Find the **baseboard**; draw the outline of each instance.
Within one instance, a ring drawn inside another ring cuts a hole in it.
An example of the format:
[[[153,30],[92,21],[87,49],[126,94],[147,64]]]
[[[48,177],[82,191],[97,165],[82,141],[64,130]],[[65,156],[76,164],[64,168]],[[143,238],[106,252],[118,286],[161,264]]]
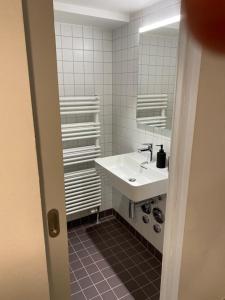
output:
[[[96,221],[97,217],[97,213],[96,213],[89,215],[78,219],[67,222],[67,227],[68,229],[81,225],[88,224],[92,224]],[[100,211],[99,213],[99,217],[100,219],[113,215],[113,209],[106,209],[108,210]]]

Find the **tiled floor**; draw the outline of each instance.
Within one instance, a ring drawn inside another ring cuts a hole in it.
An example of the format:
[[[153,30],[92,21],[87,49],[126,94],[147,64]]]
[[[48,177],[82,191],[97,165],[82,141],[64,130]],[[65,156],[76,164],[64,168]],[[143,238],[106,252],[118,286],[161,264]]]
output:
[[[128,300],[136,299],[137,300],[159,300],[159,295],[161,268],[161,264],[130,232],[126,227],[113,217],[110,217],[98,225],[81,226],[70,229],[68,233],[69,239],[69,252],[70,264],[71,286],[71,300],[111,300],[115,299]]]

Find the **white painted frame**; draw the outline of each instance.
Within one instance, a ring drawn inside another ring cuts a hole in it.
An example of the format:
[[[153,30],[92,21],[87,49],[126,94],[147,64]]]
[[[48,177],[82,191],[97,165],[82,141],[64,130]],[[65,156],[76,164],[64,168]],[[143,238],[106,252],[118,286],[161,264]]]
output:
[[[178,300],[178,296],[180,276],[180,271],[182,255],[186,208],[188,189],[190,167],[195,121],[195,116],[197,103],[198,89],[201,61],[201,49],[193,40],[187,31],[184,23],[182,21],[180,32],[179,52],[178,73],[176,99],[174,109],[174,115],[172,135],[170,170],[168,196],[166,208],[166,218],[164,238],[163,257],[163,262],[160,300]]]

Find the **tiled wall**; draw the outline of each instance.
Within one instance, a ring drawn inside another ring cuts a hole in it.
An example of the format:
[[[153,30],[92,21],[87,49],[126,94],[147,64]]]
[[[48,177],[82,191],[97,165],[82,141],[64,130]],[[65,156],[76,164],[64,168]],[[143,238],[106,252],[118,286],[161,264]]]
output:
[[[56,40],[57,60],[58,74],[59,92],[60,96],[71,96],[96,95],[100,96],[100,111],[101,133],[100,141],[102,156],[107,156],[112,154],[112,32],[97,27],[71,24],[60,23],[56,22],[55,25]],[[112,207],[112,190],[107,177],[102,176],[102,210],[107,209]],[[73,122],[73,116],[63,118],[62,123]],[[75,146],[75,142],[70,142],[69,147]],[[89,121],[88,118],[82,121]]]
[[[168,104],[166,112],[167,118],[167,128],[171,130],[172,122],[173,105],[175,94],[176,75],[177,67],[177,57],[178,37],[179,33],[178,29],[160,29],[154,33],[154,31],[141,34],[139,41],[139,61],[138,84],[138,94],[168,94]],[[155,112],[148,111],[148,116],[153,116]],[[158,116],[160,114],[156,112]]]
[[[166,152],[169,153],[170,149],[170,139],[166,137],[137,128],[136,119],[136,97],[138,90],[138,67],[139,51],[138,47],[139,41],[139,35],[138,31],[139,27],[158,21],[161,19],[175,15],[180,12],[180,1],[176,0],[170,0],[161,2],[152,6],[148,9],[141,11],[133,16],[129,24],[116,29],[113,33],[113,153],[118,154],[135,151],[141,143],[152,142],[155,144],[164,144]],[[117,191],[113,191],[113,206],[122,216],[154,245],[157,249],[162,250],[163,240],[163,232],[159,235],[155,234],[152,230],[149,230],[151,225],[143,225],[140,210],[137,211],[137,216],[134,221],[128,219],[128,200]],[[161,202],[161,206],[165,211],[165,203]],[[158,149],[154,146],[154,157]]]

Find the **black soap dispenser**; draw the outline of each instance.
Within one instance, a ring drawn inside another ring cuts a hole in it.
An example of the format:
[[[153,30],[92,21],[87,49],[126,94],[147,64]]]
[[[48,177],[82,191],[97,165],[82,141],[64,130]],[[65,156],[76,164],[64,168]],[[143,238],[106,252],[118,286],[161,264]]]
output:
[[[162,143],[161,145],[156,145],[160,147],[161,147],[159,151],[157,153],[157,159],[156,164],[157,168],[165,168],[166,166],[166,154],[163,148],[163,147]]]

